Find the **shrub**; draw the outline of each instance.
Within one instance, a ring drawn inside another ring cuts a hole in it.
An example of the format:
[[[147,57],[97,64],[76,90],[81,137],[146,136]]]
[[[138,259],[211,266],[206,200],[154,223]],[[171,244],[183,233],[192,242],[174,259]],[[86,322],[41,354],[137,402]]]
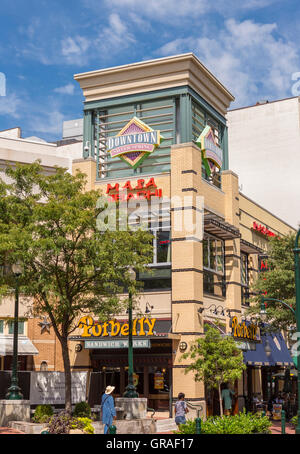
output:
[[[53,410],[51,405],[38,405],[35,410],[33,418],[32,418],[34,422],[39,423],[46,423],[50,420],[53,415]]]
[[[271,423],[267,417],[256,414],[249,413],[243,412],[233,416],[210,416],[207,420],[202,422],[201,427],[201,433],[206,434],[251,434],[260,433],[271,434],[270,429]],[[195,421],[188,420],[186,424],[182,424],[179,426],[179,430],[174,433],[187,434],[195,433]]]
[[[72,417],[71,416],[68,412],[64,410],[59,413],[51,419],[49,426],[49,433],[52,434],[68,434],[70,430],[72,421]]]
[[[298,420],[298,416],[297,415],[292,417],[290,423],[291,421],[291,424],[295,427],[297,427]]]
[[[71,425],[71,428],[74,429],[79,429],[89,434],[94,434],[94,428],[92,425],[92,420],[89,418],[80,417],[76,418],[73,418]]]
[[[91,409],[88,403],[84,401],[83,402],[77,403],[75,406],[73,415],[76,417],[90,418],[91,416]]]

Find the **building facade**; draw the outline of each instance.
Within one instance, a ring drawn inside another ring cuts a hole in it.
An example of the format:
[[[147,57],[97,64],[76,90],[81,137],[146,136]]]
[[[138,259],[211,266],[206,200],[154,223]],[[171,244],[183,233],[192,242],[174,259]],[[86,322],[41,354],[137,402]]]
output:
[[[155,320],[153,332],[136,331],[135,335],[134,366],[138,390],[141,395],[148,397],[150,406],[157,408],[167,408],[180,392],[184,392],[189,401],[201,404],[204,409],[208,400],[203,383],[195,381],[192,373],[186,373],[187,360],[182,361],[182,355],[196,339],[204,333],[206,324],[221,324],[224,333],[233,333],[232,320],[235,316],[241,324],[243,315],[249,304],[251,283],[263,265],[270,235],[286,235],[294,229],[239,191],[239,176],[229,169],[226,113],[233,97],[192,53],[178,56],[75,75],[84,93],[83,158],[73,162],[73,171],[82,170],[88,175],[88,188],[100,190],[110,205],[125,203],[134,221],[138,215],[154,234],[152,274],[136,277],[144,281],[144,290],[139,299],[139,309],[146,319]],[[81,345],[80,358],[95,371],[103,371],[117,388],[117,394],[122,394],[126,385],[127,350],[119,348],[122,334],[114,335],[114,326],[112,321],[110,331],[90,329],[83,334],[82,328],[73,339]],[[249,365],[247,373],[237,386],[240,408],[244,405],[247,395],[260,390],[262,385],[261,362],[257,361],[257,365]],[[150,340],[147,348],[138,348],[138,339]],[[126,314],[120,314],[120,323],[126,323]]]
[[[249,339],[243,327],[245,313],[250,303],[251,284],[267,264],[269,238],[274,235],[284,235],[294,231],[292,227],[240,191],[239,176],[229,168],[228,129],[226,115],[233,96],[202,64],[192,53],[74,75],[75,80],[80,83],[84,95],[83,136],[80,156],[72,160],[72,172],[83,171],[87,176],[87,189],[99,189],[110,212],[117,208],[124,207],[132,229],[143,226],[153,233],[153,259],[149,266],[152,272],[136,275],[144,284],[144,291],[139,295],[133,323],[135,384],[140,395],[148,398],[149,406],[156,409],[168,409],[181,391],[189,402],[202,405],[202,414],[206,415],[216,411],[217,396],[211,398],[202,382],[196,382],[193,373],[185,373],[189,362],[181,358],[193,342],[205,333],[206,325],[218,326],[224,335],[232,335],[244,343],[244,354],[247,370],[235,386],[238,396],[235,407],[242,408],[253,394],[262,390],[265,379],[264,366],[283,367],[290,361],[290,355],[270,361],[264,360],[258,351],[264,343],[259,336]],[[103,385],[116,385],[116,395],[122,395],[127,384],[127,359],[128,315],[125,313],[103,324],[91,314],[78,321],[78,326],[69,343],[72,369],[102,373]],[[51,327],[40,324],[44,321],[31,319],[28,323],[28,336],[38,351],[27,368],[36,371],[46,363],[49,370],[62,370],[61,352]],[[65,127],[66,138],[80,137],[80,130],[71,123]],[[280,352],[285,349],[283,339],[279,339],[280,345]]]
[[[21,129],[17,127],[8,130],[0,131],[0,176],[3,181],[10,182],[4,172],[7,166],[13,167],[17,164],[30,164],[39,160],[45,173],[50,174],[55,172],[55,166],[59,166],[72,171],[72,161],[82,155],[82,142],[66,139],[57,143],[49,143],[37,137],[29,137],[23,138]],[[49,319],[45,318],[37,319],[30,315],[31,302],[20,295],[19,306],[19,339],[18,346],[20,370],[62,370],[63,366],[60,350],[60,345],[49,325]],[[10,370],[12,365],[13,341],[14,295],[2,298],[0,305],[0,370]]]
[[[296,197],[292,197],[289,204],[284,203],[291,194],[297,194],[300,190],[299,180],[293,170],[300,167],[300,96],[273,101],[262,101],[254,105],[228,111],[226,116],[228,121],[228,137],[230,153],[230,168],[239,175],[239,184],[247,195],[296,228],[300,222],[299,203]]]

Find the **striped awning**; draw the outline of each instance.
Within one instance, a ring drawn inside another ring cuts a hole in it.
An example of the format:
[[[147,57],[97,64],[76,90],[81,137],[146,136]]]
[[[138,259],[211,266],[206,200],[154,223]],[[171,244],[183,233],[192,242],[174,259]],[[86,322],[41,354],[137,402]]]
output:
[[[39,352],[27,336],[19,335],[18,338],[18,356],[37,355]],[[13,335],[0,335],[0,356],[13,356]]]

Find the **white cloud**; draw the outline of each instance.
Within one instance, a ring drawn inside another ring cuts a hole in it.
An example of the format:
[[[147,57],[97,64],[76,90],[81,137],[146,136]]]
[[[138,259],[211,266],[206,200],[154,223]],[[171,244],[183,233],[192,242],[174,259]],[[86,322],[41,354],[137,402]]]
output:
[[[140,16],[147,17],[152,21],[162,21],[170,23],[179,23],[186,18],[194,19],[198,17],[203,16],[208,13],[218,13],[225,16],[229,14],[234,14],[234,12],[264,8],[281,0],[226,0],[216,0],[212,2],[205,0],[149,0],[143,3],[139,0],[104,0],[110,11],[121,11],[127,13],[135,13]],[[95,11],[99,11],[99,0],[82,0],[85,7],[91,8]]]
[[[54,91],[55,92],[60,94],[73,95],[75,90],[75,86],[71,83],[67,84],[67,85],[55,88]]]
[[[20,107],[22,103],[22,100],[14,93],[12,93],[0,98],[0,115],[10,116],[15,119],[20,118]]]
[[[86,59],[86,53],[90,46],[90,41],[86,37],[77,35],[73,38],[69,36],[61,41],[61,54],[65,57],[66,63],[73,64],[83,64],[83,58]]]
[[[276,99],[290,95],[291,83],[291,74],[299,68],[300,59],[296,44],[277,36],[277,24],[262,24],[249,20],[239,22],[233,19],[225,21],[225,26],[213,37],[191,36],[176,39],[165,44],[155,52],[158,56],[193,51],[207,67],[233,94],[236,98],[236,104],[245,105],[257,101],[257,97]]]

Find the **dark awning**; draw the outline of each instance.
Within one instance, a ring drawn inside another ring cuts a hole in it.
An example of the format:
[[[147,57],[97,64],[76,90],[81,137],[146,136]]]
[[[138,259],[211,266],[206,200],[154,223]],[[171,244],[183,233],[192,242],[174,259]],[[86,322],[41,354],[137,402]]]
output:
[[[263,250],[257,246],[251,243],[250,243],[243,239],[241,239],[240,242],[240,247],[241,251],[250,254],[259,254],[263,253]]]
[[[204,215],[204,231],[224,240],[228,240],[241,237],[241,235],[238,229],[234,226],[224,221],[220,218],[216,216],[212,215]]]
[[[293,360],[287,347],[284,339],[281,333],[267,333],[261,336],[261,343],[255,344],[255,350],[247,351],[244,352],[244,362],[248,365],[273,366],[293,366],[294,364]],[[270,347],[271,351],[269,358],[264,350],[268,342]]]

